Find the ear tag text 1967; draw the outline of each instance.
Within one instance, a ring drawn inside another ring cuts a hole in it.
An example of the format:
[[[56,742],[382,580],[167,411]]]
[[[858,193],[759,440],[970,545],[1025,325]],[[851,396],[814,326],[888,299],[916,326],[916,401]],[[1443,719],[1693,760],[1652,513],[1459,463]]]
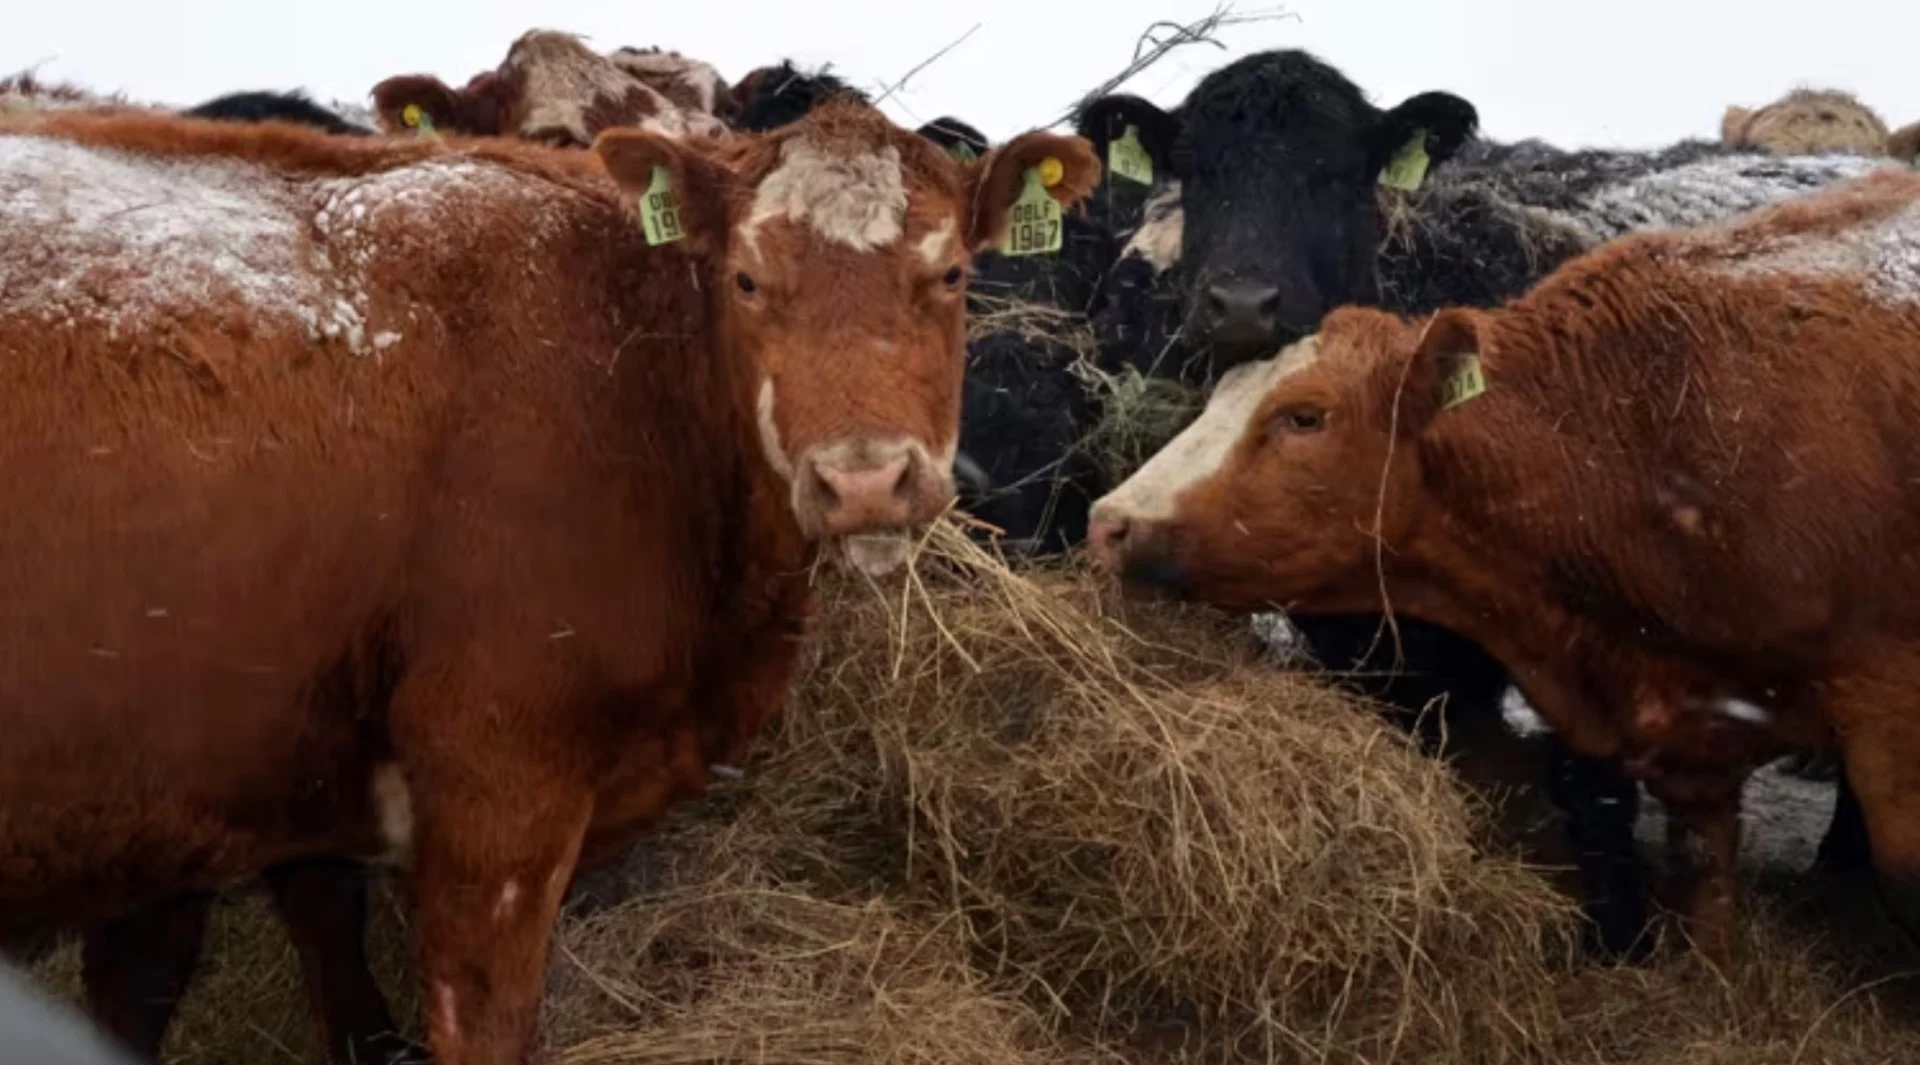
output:
[[[1410,138],[1381,171],[1378,180],[1379,184],[1412,192],[1420,187],[1430,162],[1426,149],[1426,130],[1416,129]]]
[[[1441,383],[1441,411],[1461,405],[1485,392],[1487,387],[1479,356],[1475,354],[1468,353],[1455,356],[1449,372]]]
[[[1137,126],[1127,125],[1121,137],[1110,142],[1108,150],[1108,168],[1116,176],[1144,185],[1151,186],[1154,180],[1154,170],[1152,158],[1139,141]]]
[[[681,225],[679,207],[673,188],[669,170],[664,165],[654,164],[650,186],[640,199],[639,207],[644,232],[650,246],[680,241],[684,235]]]
[[[1062,167],[1057,161],[1048,159],[1040,166],[1028,170],[1022,192],[1012,207],[1007,231],[999,250],[1006,256],[1022,256],[1057,252],[1063,245],[1063,227],[1061,207],[1047,191],[1047,177],[1051,176],[1056,185],[1060,179]]]

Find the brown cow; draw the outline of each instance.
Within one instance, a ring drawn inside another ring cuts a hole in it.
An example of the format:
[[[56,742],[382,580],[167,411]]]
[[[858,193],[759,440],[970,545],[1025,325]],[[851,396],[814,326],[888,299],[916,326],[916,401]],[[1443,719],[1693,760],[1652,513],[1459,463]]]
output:
[[[723,136],[728,131],[711,104],[705,109],[677,105],[671,97],[631,73],[629,67],[659,56],[636,52],[619,62],[590,50],[577,35],[535,29],[515,40],[498,69],[474,76],[463,89],[454,90],[432,75],[405,75],[387,79],[373,88],[375,110],[383,129],[398,134],[428,127],[437,132],[492,136],[514,136],[564,146],[586,148],[603,129],[632,126],[674,135]],[[686,84],[695,93],[701,66],[718,82],[713,68],[676,56],[671,81]],[[724,86],[706,85],[708,95]]]
[[[1028,171],[1060,174],[1049,193],[1070,205],[1098,181],[1098,164],[1080,139],[1033,132],[964,167],[871,109],[840,105],[765,137],[680,142],[643,129],[606,132],[590,154],[501,141],[339,139],[283,125],[237,126],[159,116],[51,114],[0,123],[0,470],[11,494],[0,542],[0,937],[18,928],[87,923],[313,857],[387,858],[408,867],[429,1040],[441,1065],[521,1061],[529,1042],[550,926],[575,864],[617,851],[740,749],[785,699],[816,549],[837,541],[850,561],[877,573],[901,561],[903,532],[947,505],[959,403],[969,254],[999,238]]]
[[[1920,923],[1920,714],[1907,706],[1920,672],[1920,458],[1911,441],[1920,406],[1920,174],[1889,170],[1710,228],[1626,237],[1571,262],[1501,311],[1446,310],[1425,321],[1348,307],[1327,317],[1318,335],[1223,379],[1202,417],[1094,510],[1094,553],[1137,588],[1156,587],[1231,608],[1400,613],[1448,626],[1482,643],[1513,671],[1527,698],[1579,752],[1623,761],[1707,841],[1712,867],[1697,915],[1705,949],[1722,952],[1729,926],[1739,784],[1754,763],[1790,746],[1838,743],[1863,806],[1888,900],[1911,928]]]

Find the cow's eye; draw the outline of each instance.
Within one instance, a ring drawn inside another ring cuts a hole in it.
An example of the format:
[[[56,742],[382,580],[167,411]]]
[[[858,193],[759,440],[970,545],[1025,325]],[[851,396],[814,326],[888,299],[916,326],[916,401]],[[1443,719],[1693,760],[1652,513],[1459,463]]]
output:
[[[735,278],[736,286],[741,295],[752,295],[757,291],[758,285],[751,276],[744,272],[738,272]]]
[[[1274,426],[1283,433],[1301,435],[1318,432],[1324,428],[1326,416],[1324,411],[1311,407],[1290,407],[1277,412],[1273,421]]]
[[[957,265],[950,268],[943,278],[943,282],[949,289],[958,288],[965,279],[965,273],[962,267]]]

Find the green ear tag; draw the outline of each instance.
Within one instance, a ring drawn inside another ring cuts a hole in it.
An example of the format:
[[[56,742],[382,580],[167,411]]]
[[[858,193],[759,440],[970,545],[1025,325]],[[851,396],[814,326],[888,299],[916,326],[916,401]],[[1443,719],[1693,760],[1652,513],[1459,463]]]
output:
[[[1047,190],[1038,167],[1027,170],[1023,191],[1012,207],[1008,228],[999,250],[1006,256],[1022,256],[1057,252],[1063,245],[1062,210]]]
[[[649,245],[656,246],[681,240],[684,235],[681,225],[677,199],[672,188],[670,171],[663,165],[654,164],[650,186],[640,199],[639,208],[644,232]]]
[[[1378,180],[1380,185],[1396,188],[1411,192],[1419,189],[1429,165],[1429,159],[1426,149],[1426,130],[1416,129],[1412,136],[1380,173]]]
[[[964,141],[957,141],[946,149],[947,154],[956,161],[964,164],[975,161],[979,156],[971,145]]]
[[[1470,353],[1457,356],[1452,370],[1443,381],[1441,387],[1441,411],[1458,406],[1482,394],[1487,388],[1479,357]]]
[[[436,136],[434,125],[430,115],[417,104],[407,104],[402,112],[402,120],[405,125],[416,130],[416,135],[423,136]]]
[[[1108,168],[1116,176],[1144,185],[1151,186],[1154,180],[1154,170],[1152,158],[1139,142],[1137,126],[1128,125],[1120,138],[1110,142],[1108,153]]]

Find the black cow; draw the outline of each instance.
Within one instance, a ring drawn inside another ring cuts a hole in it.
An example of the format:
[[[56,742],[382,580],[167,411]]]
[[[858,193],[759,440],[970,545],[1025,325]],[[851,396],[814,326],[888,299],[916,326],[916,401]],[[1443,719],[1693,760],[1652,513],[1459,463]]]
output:
[[[283,92],[249,91],[223,95],[182,112],[185,116],[241,122],[288,121],[316,127],[333,134],[371,136],[375,131],[349,122],[333,112],[318,105],[299,91]]]
[[[1177,328],[1157,367],[1203,380],[1312,332],[1325,312],[1347,303],[1377,304],[1408,314],[1452,304],[1490,305],[1519,294],[1565,259],[1629,229],[1703,223],[1859,173],[1872,163],[1840,157],[1777,159],[1691,141],[1660,152],[1561,151],[1535,142],[1499,146],[1476,138],[1478,115],[1469,101],[1445,92],[1426,92],[1383,111],[1334,68],[1302,51],[1277,51],[1247,57],[1212,73],[1171,113],[1132,97],[1095,102],[1107,122],[1137,128],[1165,191],[1176,188],[1181,205],[1177,256],[1165,253],[1150,267],[1135,247],[1115,269],[1115,282],[1149,275]],[[1330,667],[1383,678],[1371,694],[1410,713],[1444,693],[1451,713],[1497,713],[1510,679],[1480,648],[1435,626],[1401,621],[1404,656],[1397,666],[1376,641],[1379,617],[1294,619],[1313,656]],[[1600,946],[1617,952],[1638,938],[1644,919],[1633,830],[1638,789],[1611,766],[1572,758],[1555,745],[1549,788],[1579,849]],[[1160,322],[1118,322],[1102,338],[1138,360]]]

